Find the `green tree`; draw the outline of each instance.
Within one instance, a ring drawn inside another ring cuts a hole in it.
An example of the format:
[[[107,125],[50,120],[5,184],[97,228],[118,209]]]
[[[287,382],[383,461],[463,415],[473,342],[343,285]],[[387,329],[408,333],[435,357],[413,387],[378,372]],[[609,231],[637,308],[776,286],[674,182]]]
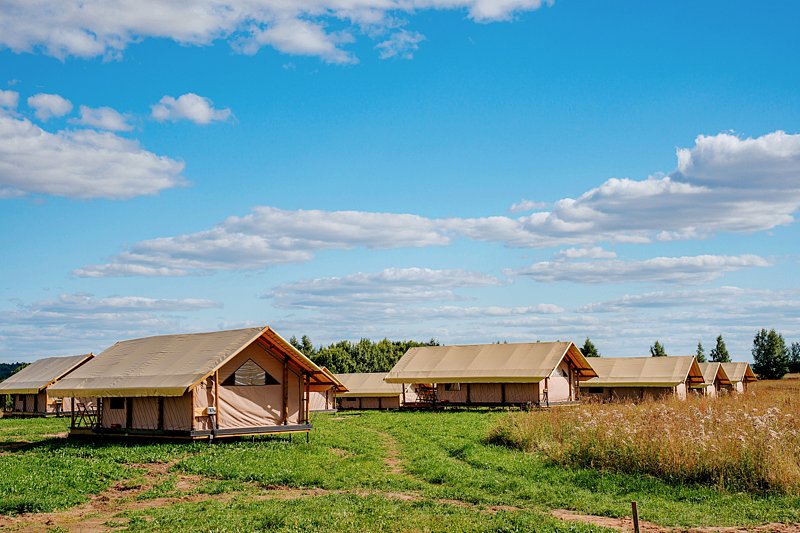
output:
[[[762,379],[780,379],[789,371],[789,351],[786,346],[783,337],[772,328],[768,333],[766,329],[762,329],[755,335],[752,352],[754,362],[753,367],[754,372]]]
[[[698,341],[696,353],[696,359],[698,363],[702,363],[706,362],[706,359],[703,346],[701,341]]]
[[[712,349],[710,353],[710,357],[712,362],[718,362],[727,363],[732,361],[726,347],[725,343],[721,335],[719,335],[716,340],[716,345]]]
[[[585,340],[584,345],[580,349],[584,357],[598,357],[602,356],[588,337]]]
[[[667,356],[664,346],[656,339],[655,344],[650,347],[650,354],[654,357],[658,357]]]
[[[344,340],[314,349],[310,340],[307,336],[303,336],[300,341],[289,339],[294,346],[308,355],[317,365],[326,367],[333,373],[347,373],[388,372],[409,348],[417,346],[434,346],[439,344],[434,338],[427,342],[407,341],[391,341],[386,339],[376,342],[363,338],[356,342]]]
[[[793,342],[790,347],[789,367],[789,371],[793,373],[800,373],[800,342]]]

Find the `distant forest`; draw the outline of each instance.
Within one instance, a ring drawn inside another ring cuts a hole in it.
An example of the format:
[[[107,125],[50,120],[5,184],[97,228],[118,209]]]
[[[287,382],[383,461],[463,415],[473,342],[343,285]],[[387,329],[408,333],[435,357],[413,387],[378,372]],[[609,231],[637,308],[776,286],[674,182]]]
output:
[[[0,363],[0,381],[2,381],[13,374],[22,367],[27,366],[27,363],[17,362],[15,363]]]
[[[385,339],[377,342],[364,338],[357,342],[341,341],[325,346],[315,347],[309,337],[305,335],[299,340],[294,336],[288,341],[318,365],[326,367],[333,373],[353,373],[388,372],[409,348],[421,346],[438,346],[439,342],[434,339],[424,342],[410,340],[400,341],[392,341]]]

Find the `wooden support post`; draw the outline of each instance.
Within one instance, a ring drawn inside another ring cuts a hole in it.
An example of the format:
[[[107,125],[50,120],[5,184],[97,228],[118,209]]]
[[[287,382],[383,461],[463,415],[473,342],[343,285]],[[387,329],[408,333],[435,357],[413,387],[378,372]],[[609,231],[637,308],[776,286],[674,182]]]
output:
[[[403,383],[402,386],[402,402],[404,406],[406,403],[406,388],[407,384]]]
[[[219,387],[219,374],[217,369],[214,375],[214,396],[215,418],[215,423],[217,428],[221,427],[220,426],[220,422]]]
[[[131,429],[133,424],[133,398],[129,396],[126,400],[126,429]]]
[[[636,500],[631,502],[632,510],[632,514],[634,533],[640,533],[639,522],[638,509]]]
[[[282,383],[283,411],[282,410],[283,425],[288,425],[288,414],[289,410],[288,401],[288,384],[289,374],[288,363],[288,359],[284,358],[283,377]]]
[[[304,380],[304,423],[307,424],[309,423],[310,413],[310,376],[305,373],[303,374]],[[326,408],[327,406],[327,395],[328,391],[324,391],[326,392]]]
[[[33,397],[33,411],[34,413],[38,412],[38,394],[34,394]]]
[[[379,405],[379,410],[381,410],[383,408],[382,403],[382,397],[378,397]]]
[[[74,397],[72,400],[71,420],[70,426],[71,430],[74,430],[75,426],[75,410]]]
[[[164,430],[164,397],[159,395],[158,400],[158,423],[157,430]]]
[[[466,386],[466,401],[469,405],[471,402],[471,388],[470,383],[467,383]]]
[[[501,383],[501,403],[504,404],[506,403],[506,383]]]

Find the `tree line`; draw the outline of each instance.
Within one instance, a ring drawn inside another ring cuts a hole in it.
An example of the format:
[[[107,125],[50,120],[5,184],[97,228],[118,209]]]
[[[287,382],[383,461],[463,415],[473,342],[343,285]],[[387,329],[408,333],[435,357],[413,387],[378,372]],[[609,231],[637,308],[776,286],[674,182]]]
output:
[[[774,329],[768,331],[763,328],[755,335],[751,352],[753,359],[752,369],[761,379],[781,379],[786,373],[800,373],[800,341],[787,344],[783,336]],[[718,362],[725,363],[732,362],[722,335],[718,335],[714,346],[711,350],[707,360],[702,341],[698,341],[695,355],[698,362]],[[580,349],[585,357],[600,357],[600,353],[590,339],[586,338],[584,344]],[[657,340],[650,347],[650,356],[659,357],[667,356],[666,350],[661,341]]]
[[[388,372],[409,348],[421,346],[437,346],[441,344],[434,339],[424,342],[410,340],[392,341],[385,338],[376,342],[366,338],[353,342],[344,340],[324,346],[315,347],[307,335],[303,335],[300,340],[293,336],[288,340],[291,344],[319,366],[323,366],[334,373],[357,373]]]

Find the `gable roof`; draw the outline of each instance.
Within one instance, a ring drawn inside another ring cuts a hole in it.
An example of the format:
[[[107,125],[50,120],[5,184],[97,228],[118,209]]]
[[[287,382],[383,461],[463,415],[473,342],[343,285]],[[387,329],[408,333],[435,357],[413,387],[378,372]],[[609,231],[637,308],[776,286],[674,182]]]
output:
[[[336,376],[343,384],[347,388],[347,392],[338,395],[340,397],[377,397],[398,396],[402,394],[402,385],[398,383],[388,383],[383,380],[387,373],[352,373],[336,374]]]
[[[393,383],[468,383],[537,382],[551,375],[563,359],[567,358],[579,372],[579,379],[587,379],[597,375],[576,346],[571,342],[538,342],[534,343],[519,343],[416,347],[409,349],[386,376],[386,381]]]
[[[663,387],[674,386],[685,381],[691,384],[703,384],[703,376],[694,356],[681,356],[651,357],[626,357],[612,358],[604,357],[593,359],[592,365],[599,376],[579,384],[582,387],[595,387],[599,386],[618,387],[637,387],[648,386]]]
[[[53,394],[60,396],[134,397],[151,396],[181,396],[189,389],[206,378],[249,345],[256,343],[286,358],[297,371],[310,373],[312,385],[333,384],[320,368],[269,327],[201,333],[166,335],[121,341],[107,349],[88,364],[80,368],[52,387]]]
[[[721,363],[731,382],[751,382],[758,381],[748,362],[732,362],[730,363]]]
[[[717,362],[697,363],[703,375],[704,386],[712,385],[718,376],[722,384],[729,386],[731,382],[721,363]]]
[[[337,393],[347,392],[347,387],[332,373],[324,366],[321,369],[324,375],[330,380],[330,384],[314,385],[310,385],[309,390],[312,392],[323,392],[332,389]]]
[[[36,394],[61,378],[77,367],[94,357],[92,353],[80,355],[59,357],[50,357],[37,360],[0,383],[0,394]]]

